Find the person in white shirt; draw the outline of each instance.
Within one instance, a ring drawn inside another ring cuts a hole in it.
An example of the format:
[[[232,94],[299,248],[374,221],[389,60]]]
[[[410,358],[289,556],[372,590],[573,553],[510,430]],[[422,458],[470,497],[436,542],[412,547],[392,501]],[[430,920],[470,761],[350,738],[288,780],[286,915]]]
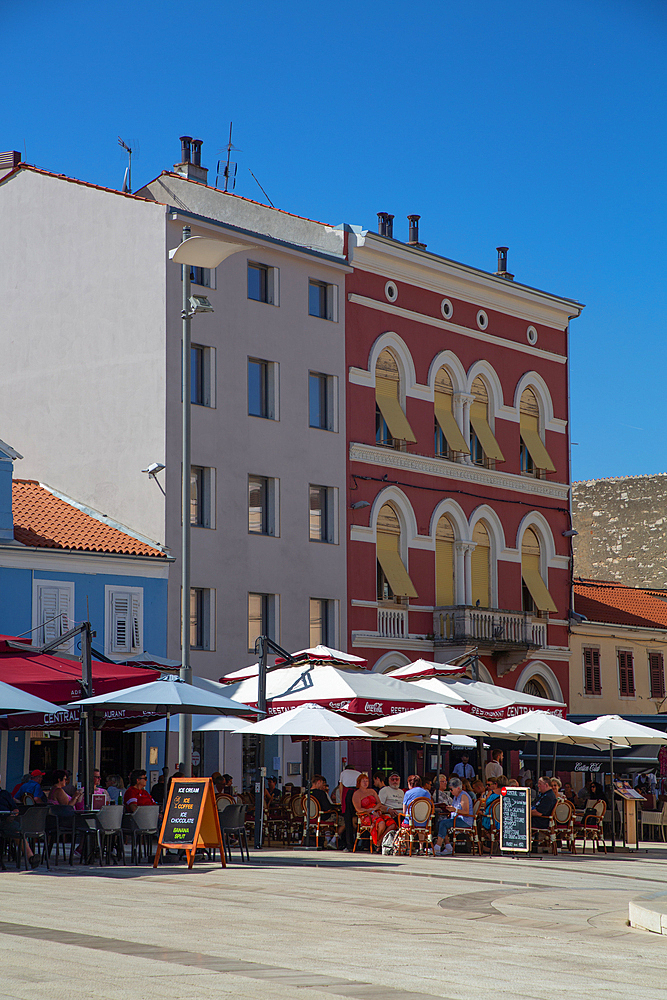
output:
[[[341,772],[339,779],[339,799],[341,806],[345,823],[345,850],[352,851],[355,838],[353,820],[355,812],[352,802],[352,796],[356,788],[357,779],[360,775],[360,772],[354,768],[346,766]]]
[[[474,767],[469,762],[469,756],[464,754],[462,757],[460,762],[456,764],[453,770],[454,774],[463,779],[473,779],[475,775]]]
[[[503,750],[492,750],[492,759],[487,764],[485,770],[485,779],[500,777],[503,773],[503,765],[502,767],[503,754]]]
[[[379,790],[378,795],[381,802],[387,809],[391,815],[396,816],[401,811],[403,803],[404,792],[400,785],[400,775],[395,772],[389,775],[388,784],[384,786]]]

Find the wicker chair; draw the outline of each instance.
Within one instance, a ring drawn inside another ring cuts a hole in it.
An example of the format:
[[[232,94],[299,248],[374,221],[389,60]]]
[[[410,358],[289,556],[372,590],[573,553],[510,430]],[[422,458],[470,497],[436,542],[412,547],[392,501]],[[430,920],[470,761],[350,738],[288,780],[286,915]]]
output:
[[[316,847],[320,846],[320,837],[328,832],[335,833],[337,828],[336,818],[327,820],[323,819],[322,809],[318,800],[312,796],[310,800],[310,824],[306,823],[307,795],[305,792],[301,797],[301,805],[304,816],[304,821],[302,843],[306,842],[307,832],[308,826],[315,828],[315,839]]]
[[[606,855],[607,851],[604,839],[603,823],[607,807],[605,803],[600,800],[596,806],[596,814],[584,815],[579,823],[575,823],[574,832],[574,840],[576,845],[576,839],[580,837],[583,841],[582,854],[585,853],[586,840],[589,840],[599,846],[601,841]]]
[[[406,851],[411,857],[413,843],[421,844],[419,833],[425,833],[426,854],[430,846],[431,851],[435,855],[432,831],[432,821],[434,806],[430,797],[420,796],[410,803],[409,811],[403,818],[408,821],[406,826],[401,819],[394,841],[394,853],[402,853]]]
[[[563,799],[559,799],[551,815],[554,838],[552,841],[553,853],[557,855],[559,843],[565,842],[571,853],[576,853],[574,826],[574,822],[575,810],[573,805],[570,801]]]
[[[663,803],[662,811],[642,810],[640,817],[640,823],[642,835],[642,839],[646,840],[644,826],[651,826],[654,830],[659,829],[662,837],[662,841],[665,842],[665,829],[667,826],[667,803]]]

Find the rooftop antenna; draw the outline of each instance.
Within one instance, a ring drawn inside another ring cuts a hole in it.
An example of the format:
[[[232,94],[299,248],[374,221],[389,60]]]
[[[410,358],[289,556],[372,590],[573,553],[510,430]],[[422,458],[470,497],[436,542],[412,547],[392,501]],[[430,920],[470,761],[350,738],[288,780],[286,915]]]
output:
[[[269,203],[272,208],[275,208],[275,206],[262,186],[250,168],[248,168],[251,175],[256,182],[260,188],[266,199]]]
[[[131,168],[132,153],[133,151],[123,140],[119,135],[118,137],[118,143],[128,154],[128,166],[126,169],[122,188],[122,192],[127,193],[132,193]]]
[[[233,123],[230,121],[229,140],[227,146],[227,156],[225,166],[223,170],[224,186],[223,190],[228,193],[230,181],[231,179],[231,190],[234,190],[236,181],[237,163],[230,160],[232,150],[239,151],[232,143],[232,133]],[[218,160],[217,166],[215,187],[217,188],[220,171],[220,160]]]

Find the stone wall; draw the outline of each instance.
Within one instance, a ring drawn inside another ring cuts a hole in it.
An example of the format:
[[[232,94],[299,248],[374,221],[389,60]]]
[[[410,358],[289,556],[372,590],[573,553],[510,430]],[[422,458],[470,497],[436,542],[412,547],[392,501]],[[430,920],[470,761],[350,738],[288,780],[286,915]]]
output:
[[[574,483],[572,488],[573,524],[579,534],[574,539],[574,575],[586,578],[621,582],[629,586],[667,589],[667,473],[653,475],[611,478]]]

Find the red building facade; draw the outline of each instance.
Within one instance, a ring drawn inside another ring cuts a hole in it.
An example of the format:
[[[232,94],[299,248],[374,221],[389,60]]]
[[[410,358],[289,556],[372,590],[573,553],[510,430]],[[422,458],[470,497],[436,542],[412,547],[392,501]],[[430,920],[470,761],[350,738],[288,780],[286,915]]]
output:
[[[568,618],[571,578],[569,529],[568,322],[582,311],[580,304],[518,284],[504,270],[491,274],[429,254],[421,244],[404,244],[382,235],[350,236],[349,258],[354,270],[347,278],[346,332],[348,471],[348,648],[383,672],[419,658],[444,662],[477,651],[480,679],[568,701]]]

